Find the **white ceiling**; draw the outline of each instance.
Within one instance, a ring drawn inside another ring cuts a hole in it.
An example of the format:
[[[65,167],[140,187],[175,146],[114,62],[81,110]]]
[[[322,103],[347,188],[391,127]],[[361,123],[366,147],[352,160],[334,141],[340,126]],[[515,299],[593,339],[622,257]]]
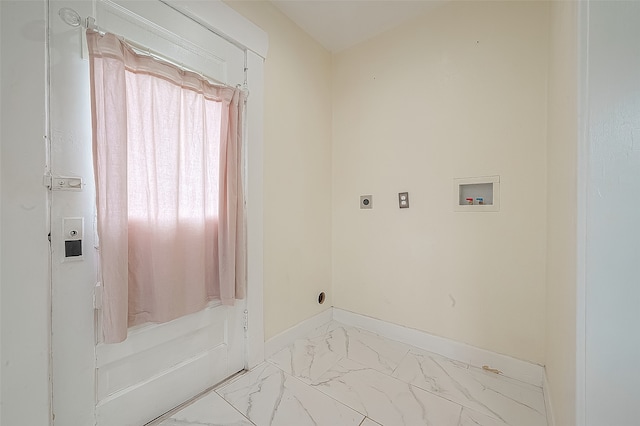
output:
[[[442,0],[295,0],[271,0],[273,4],[322,45],[330,51],[335,52],[343,50],[399,25],[442,4]]]

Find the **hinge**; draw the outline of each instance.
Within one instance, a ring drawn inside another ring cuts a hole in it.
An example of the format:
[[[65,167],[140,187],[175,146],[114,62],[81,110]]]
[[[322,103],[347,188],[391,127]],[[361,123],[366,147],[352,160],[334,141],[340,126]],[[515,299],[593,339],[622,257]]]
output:
[[[246,337],[248,333],[249,324],[248,321],[248,311],[249,310],[245,309],[243,315],[244,330],[245,336]]]
[[[96,284],[94,288],[94,295],[93,299],[94,309],[98,310],[102,308],[103,296],[103,288],[101,284],[101,282],[96,283]]]

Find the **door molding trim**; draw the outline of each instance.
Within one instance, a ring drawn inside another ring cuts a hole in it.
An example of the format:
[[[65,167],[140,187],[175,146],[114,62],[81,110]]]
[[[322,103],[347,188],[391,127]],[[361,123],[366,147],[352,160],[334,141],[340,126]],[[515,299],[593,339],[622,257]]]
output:
[[[264,118],[264,59],[252,51],[246,51],[248,73],[247,82],[250,89],[250,101],[247,106],[247,133],[248,149],[246,186],[247,191],[247,285],[248,334],[246,347],[245,368],[252,368],[265,360],[263,267],[263,252],[264,248],[263,239],[263,171],[264,155],[263,140]]]
[[[228,41],[253,52],[264,59],[267,55],[268,47],[268,37],[266,32],[220,0],[204,2],[200,0],[159,0],[197,22]]]
[[[576,228],[576,269],[576,314],[575,393],[575,406],[576,426],[583,426],[587,424],[586,411],[586,312],[587,260],[586,249],[587,227],[588,179],[589,149],[588,113],[589,109],[588,75],[589,61],[589,15],[590,1],[578,2],[577,8],[578,30],[577,38],[578,70],[577,80],[578,88],[578,119],[577,128],[578,134],[577,149]]]

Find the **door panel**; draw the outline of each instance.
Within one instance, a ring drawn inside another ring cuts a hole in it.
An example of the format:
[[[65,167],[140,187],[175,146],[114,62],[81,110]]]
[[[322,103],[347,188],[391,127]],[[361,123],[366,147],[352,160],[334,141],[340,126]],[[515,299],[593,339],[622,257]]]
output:
[[[182,324],[171,322],[169,327],[156,327],[149,329],[143,329],[136,333],[132,332],[125,342],[119,344],[99,345],[96,354],[98,374],[98,400],[103,400],[120,391],[136,384],[149,380],[159,372],[166,371],[186,360],[225,344],[224,328],[215,324],[223,324],[226,320],[226,312],[220,309],[212,308],[199,315],[193,315],[203,319],[193,324],[186,324],[190,319],[185,319]]]
[[[199,389],[198,393],[210,387],[212,383],[211,378],[219,374],[216,366],[225,363],[227,359],[227,353],[224,347],[220,346],[197,356],[199,357],[189,360],[188,364],[177,366],[161,375],[155,376],[138,386],[127,389],[126,393],[116,394],[100,402],[96,408],[97,425],[122,425],[141,426],[158,416],[166,412],[168,408],[176,406],[196,396],[189,388]],[[189,386],[185,387],[184,377],[190,377]]]
[[[119,344],[97,345],[97,383],[98,403],[96,410],[98,425],[141,425],[185,401],[244,367],[229,362],[227,329],[233,330],[233,325],[229,326],[230,308],[222,306],[214,306],[203,311],[165,324],[144,326],[131,332],[127,340]]]
[[[82,29],[69,26],[58,17],[59,10],[66,7],[75,10],[83,17],[94,16],[98,26],[148,48],[153,52],[170,58],[176,63],[231,85],[241,84],[244,80],[244,52],[163,3],[158,1],[82,1],[50,0],[50,26],[49,40],[50,62],[50,124],[51,144],[50,163],[53,176],[82,177],[82,190],[51,190],[52,337],[53,407],[56,425],[140,426],[244,368],[245,364],[244,300],[233,307],[212,303],[203,311],[163,324],[150,324],[131,328],[127,341],[109,346],[100,342],[99,311],[94,310],[94,287],[99,280],[95,228],[95,193],[92,166],[90,97],[86,45]],[[82,256],[65,257],[65,239],[69,239],[69,229],[64,229],[65,218],[81,218]]]

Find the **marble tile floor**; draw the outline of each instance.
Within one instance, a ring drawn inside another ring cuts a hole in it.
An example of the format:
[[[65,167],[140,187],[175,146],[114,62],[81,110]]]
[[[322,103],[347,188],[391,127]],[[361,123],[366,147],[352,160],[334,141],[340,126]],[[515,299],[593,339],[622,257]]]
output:
[[[226,383],[157,425],[162,426],[401,426],[547,426],[542,388],[496,374],[397,342],[360,329],[331,322],[276,354],[264,363]]]

